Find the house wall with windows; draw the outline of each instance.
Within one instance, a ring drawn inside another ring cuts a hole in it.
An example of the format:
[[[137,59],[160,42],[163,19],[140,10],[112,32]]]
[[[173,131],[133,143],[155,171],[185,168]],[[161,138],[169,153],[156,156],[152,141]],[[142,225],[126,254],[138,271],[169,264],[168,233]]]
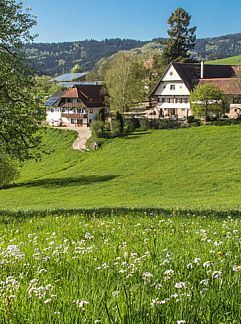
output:
[[[155,109],[156,113],[161,117],[168,118],[172,117],[184,119],[191,115],[192,115],[190,101],[190,94],[197,84],[210,83],[214,85],[222,91],[230,101],[230,110],[227,116],[234,118],[241,114],[241,83],[237,77],[239,70],[239,67],[229,66],[207,65],[203,63],[199,64],[189,63],[182,63],[172,62],[169,66],[158,83],[151,96],[155,98],[157,103]]]
[[[104,108],[107,113],[109,108],[105,106],[105,102],[102,93],[101,85],[94,84],[92,85],[83,85],[75,86],[70,89],[55,94],[50,98],[49,98],[45,104],[46,108],[47,121],[49,125],[60,126],[60,125],[67,126],[73,124],[79,126],[87,126],[94,120],[98,119],[98,113],[101,108]]]

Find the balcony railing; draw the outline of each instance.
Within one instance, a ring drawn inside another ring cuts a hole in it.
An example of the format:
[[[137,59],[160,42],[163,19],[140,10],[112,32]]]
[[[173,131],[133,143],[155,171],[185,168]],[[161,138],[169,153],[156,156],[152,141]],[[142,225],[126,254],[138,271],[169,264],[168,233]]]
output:
[[[74,119],[80,119],[87,118],[87,114],[81,113],[61,113],[61,117],[65,118]]]

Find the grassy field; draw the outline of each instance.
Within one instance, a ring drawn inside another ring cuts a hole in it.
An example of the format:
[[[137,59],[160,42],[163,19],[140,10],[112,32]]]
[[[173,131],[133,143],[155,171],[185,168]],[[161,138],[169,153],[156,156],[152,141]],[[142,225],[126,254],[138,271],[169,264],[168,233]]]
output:
[[[213,208],[222,210],[241,207],[241,129],[240,125],[218,127],[214,126],[208,126],[186,129],[149,131],[107,141],[98,152],[83,153],[72,150],[71,146],[75,137],[75,133],[53,129],[49,129],[44,137],[45,146],[55,150],[49,155],[44,156],[41,162],[29,161],[22,167],[20,179],[9,188],[0,190],[0,209],[26,209],[82,208],[97,207],[151,207],[205,209]]]
[[[222,218],[157,216],[149,217],[138,214],[132,215],[94,218],[83,215],[67,217],[54,217],[19,219],[0,218],[0,279],[0,323],[138,323],[241,323],[241,296],[240,292],[241,272],[241,219]]]
[[[210,61],[205,62],[208,64],[228,65],[241,65],[241,55],[238,56],[230,57],[222,59],[221,59]]]

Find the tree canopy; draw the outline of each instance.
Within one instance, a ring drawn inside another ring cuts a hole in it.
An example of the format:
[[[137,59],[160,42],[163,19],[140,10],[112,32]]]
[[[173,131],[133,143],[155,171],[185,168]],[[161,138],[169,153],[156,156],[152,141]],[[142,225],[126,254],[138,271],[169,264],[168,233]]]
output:
[[[219,89],[213,85],[208,83],[207,83],[197,85],[193,92],[192,92],[190,96],[191,108],[194,116],[204,118],[207,122],[208,118],[214,117],[212,116],[218,117],[226,112],[227,108],[227,104],[224,93]]]
[[[170,29],[168,31],[169,39],[164,43],[163,56],[166,62],[169,63],[173,61],[180,61],[187,62],[191,60],[191,56],[190,51],[194,49],[196,41],[196,37],[195,33],[197,27],[189,28],[191,17],[183,8],[177,8],[171,15],[168,20],[168,24],[170,25]]]
[[[136,54],[129,52],[121,52],[112,57],[109,63],[105,73],[104,80],[108,93],[110,106],[112,111],[118,111],[123,112],[127,111],[132,106],[134,101],[138,101],[142,99],[144,90],[143,77],[143,73],[144,69],[140,68],[140,63]]]
[[[24,11],[21,3],[18,3],[14,0],[0,0],[0,154],[12,157],[16,159],[23,160],[36,156],[36,150],[40,142],[40,137],[38,131],[45,112],[41,107],[40,102],[35,92],[35,81],[32,75],[27,61],[22,50],[25,42],[31,42],[35,37],[31,35],[30,30],[36,23],[34,17],[30,14],[29,10]]]

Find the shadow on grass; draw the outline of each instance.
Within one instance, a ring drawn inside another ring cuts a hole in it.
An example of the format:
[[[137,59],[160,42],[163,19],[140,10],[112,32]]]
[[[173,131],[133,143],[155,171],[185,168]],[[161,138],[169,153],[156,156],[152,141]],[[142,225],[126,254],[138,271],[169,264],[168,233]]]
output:
[[[46,188],[61,187],[66,187],[80,185],[89,185],[100,182],[107,182],[119,176],[117,175],[109,175],[97,176],[94,175],[90,176],[71,177],[61,178],[54,178],[40,179],[27,182],[19,183],[12,184],[5,187],[1,190],[12,188],[23,187],[42,187]]]

